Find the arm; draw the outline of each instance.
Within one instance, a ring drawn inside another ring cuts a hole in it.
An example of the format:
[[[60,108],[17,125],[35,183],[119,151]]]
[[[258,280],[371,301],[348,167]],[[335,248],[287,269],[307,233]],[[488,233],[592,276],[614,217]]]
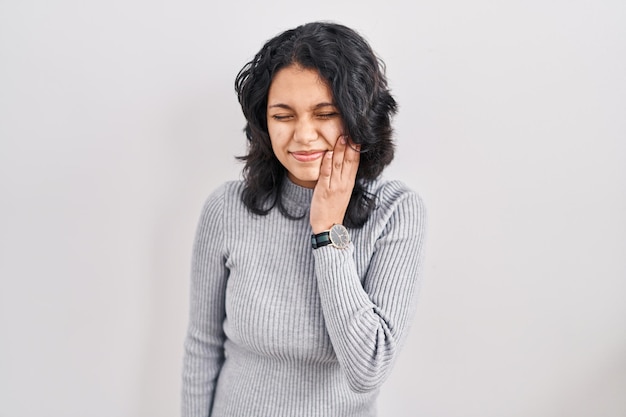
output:
[[[425,218],[423,204],[414,193],[403,194],[387,221],[384,231],[375,244],[374,252],[362,283],[357,273],[354,260],[354,248],[352,244],[346,249],[342,250],[327,246],[314,250],[315,268],[326,326],[335,351],[352,389],[358,392],[366,392],[378,388],[389,374],[395,358],[407,332],[414,311],[418,289],[418,278],[423,249]]]
[[[366,392],[380,387],[390,370],[399,347],[402,343],[416,302],[419,268],[423,251],[425,214],[422,201],[413,193],[392,185],[391,196],[382,203],[388,204],[388,218],[376,220],[384,222],[384,229],[377,238],[365,277],[361,280],[356,269],[353,244],[342,251],[328,245],[314,250],[315,269],[327,330],[337,356],[352,389],[358,392]],[[320,169],[320,176],[315,188],[311,205],[310,220],[313,233],[319,233],[330,228],[334,223],[342,223],[354,184],[360,158],[358,146],[347,146],[347,140],[339,139],[335,145],[333,152],[326,155]]]
[[[224,359],[223,352],[224,335],[222,325],[225,315],[224,297],[228,270],[225,266],[222,216],[224,211],[224,186],[210,196],[205,203],[197,228],[193,250],[191,272],[190,295],[190,310],[188,330],[184,345],[185,351],[183,370],[182,417],[205,417],[209,416],[212,405],[216,381]]]

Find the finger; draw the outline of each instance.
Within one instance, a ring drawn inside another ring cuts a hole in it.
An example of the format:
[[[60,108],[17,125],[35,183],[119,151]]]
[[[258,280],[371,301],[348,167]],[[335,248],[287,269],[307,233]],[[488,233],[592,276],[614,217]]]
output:
[[[317,182],[327,188],[330,186],[331,175],[332,171],[333,151],[328,151],[324,154],[320,168],[320,174]]]
[[[341,181],[342,175],[342,170],[345,153],[346,149],[347,141],[345,135],[341,135],[337,140],[334,147],[333,154],[333,161],[332,168],[331,181]]]
[[[344,158],[342,166],[342,176],[347,179],[354,180],[357,172],[360,159],[360,145],[354,143],[350,138],[346,138],[348,142],[345,148],[344,154]]]

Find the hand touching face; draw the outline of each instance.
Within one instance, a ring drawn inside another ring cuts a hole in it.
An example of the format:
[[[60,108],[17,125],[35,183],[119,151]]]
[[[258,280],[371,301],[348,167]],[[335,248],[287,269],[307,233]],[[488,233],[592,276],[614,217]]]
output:
[[[310,222],[313,233],[317,234],[329,229],[335,224],[342,224],[354,187],[360,159],[360,146],[350,142],[349,137],[341,136],[335,145],[333,152],[327,152],[323,159],[320,171],[319,179],[315,187],[310,212]]]
[[[331,90],[321,78],[316,70],[303,68],[296,65],[291,65],[278,71],[275,75],[268,93],[267,120],[268,130],[274,154],[288,172],[288,176],[294,183],[307,188],[314,188],[320,176],[320,169],[325,153],[334,149],[338,139],[343,135],[343,122],[338,109],[335,105]]]
[[[295,64],[279,70],[274,77],[268,93],[267,122],[272,148],[276,157],[286,169],[289,177],[294,183],[304,187],[315,189],[311,203],[310,220],[313,232],[318,233],[329,228],[334,224],[342,224],[354,185],[359,162],[359,146],[352,143],[344,133],[342,118],[334,102],[331,90],[321,78],[316,70],[303,68]]]

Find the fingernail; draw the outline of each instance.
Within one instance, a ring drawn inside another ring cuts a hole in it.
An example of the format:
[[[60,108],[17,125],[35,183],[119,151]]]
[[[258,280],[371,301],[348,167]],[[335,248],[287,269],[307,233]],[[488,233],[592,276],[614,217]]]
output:
[[[328,151],[326,154],[326,158],[331,159],[333,155],[333,152],[332,151]]]
[[[342,136],[341,139],[341,143],[345,145],[346,143],[346,136]]]

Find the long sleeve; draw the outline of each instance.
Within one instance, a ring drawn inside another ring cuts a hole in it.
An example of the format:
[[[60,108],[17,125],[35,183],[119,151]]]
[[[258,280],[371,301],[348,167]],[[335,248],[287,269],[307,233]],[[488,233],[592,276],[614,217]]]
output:
[[[351,230],[353,244],[346,251],[327,246],[314,250],[310,246],[310,220],[307,214],[314,190],[301,187],[287,180],[282,187],[283,206],[296,220],[275,208],[263,216],[251,213],[242,201],[243,181],[229,181],[207,198],[198,224],[192,256],[190,313],[183,370],[182,417],[244,416],[249,417],[375,417],[378,388],[389,373],[413,315],[424,236],[424,212],[420,198],[400,182],[378,180],[368,185],[368,191],[377,196],[378,204],[362,228]]]
[[[420,266],[423,253],[425,230],[425,210],[421,199],[415,194],[396,184],[384,191],[394,198],[380,200],[393,206],[380,211],[386,214],[383,218],[374,219],[373,224],[380,227],[366,230],[380,234],[373,244],[373,254],[363,277],[358,275],[354,258],[359,256],[358,249],[351,245],[343,250],[328,246],[314,250],[315,270],[326,327],[338,359],[350,386],[355,392],[367,392],[379,388],[388,374],[405,336],[414,311],[418,291]]]
[[[225,335],[222,327],[225,315],[225,288],[229,272],[225,265],[225,255],[223,234],[224,188],[222,187],[214,192],[206,201],[197,228],[193,250],[191,270],[189,324],[184,346],[185,352],[183,369],[182,417],[205,417],[209,416],[212,405],[217,378],[224,360],[224,346]]]

